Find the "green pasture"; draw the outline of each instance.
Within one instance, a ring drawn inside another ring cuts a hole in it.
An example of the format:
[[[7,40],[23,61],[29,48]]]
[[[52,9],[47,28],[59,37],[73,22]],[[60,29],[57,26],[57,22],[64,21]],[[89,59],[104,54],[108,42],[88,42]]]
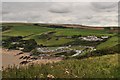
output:
[[[2,35],[15,36],[20,35],[21,36],[25,36],[31,34],[38,34],[49,31],[56,31],[56,33],[54,34],[59,35],[65,35],[69,36],[76,35],[81,35],[85,36],[90,35],[96,35],[97,36],[102,35],[106,35],[110,36],[108,35],[112,36],[114,34],[110,34],[105,30],[95,30],[85,29],[71,28],[63,28],[65,29],[57,28],[50,28],[39,26],[35,26],[31,24],[5,24],[8,26],[14,26],[10,28],[12,29],[2,33],[4,34]]]
[[[38,37],[37,37],[35,38],[34,38],[38,44],[42,44],[47,46],[51,46],[62,45],[69,42],[74,41],[72,39],[60,38],[58,39],[60,40],[56,40],[55,36],[54,38],[53,36],[50,40],[44,39],[38,39]]]
[[[7,31],[3,32],[3,37],[4,35],[7,36],[26,36],[32,34],[38,34],[49,31],[54,30],[50,28],[41,27],[33,26],[23,26],[25,25],[21,26],[22,25],[18,26],[15,26],[11,27],[11,29]]]
[[[24,39],[35,39],[39,45],[40,44],[41,44],[49,46],[62,45],[66,43],[68,43],[75,40],[72,39],[68,39],[61,37],[63,38],[59,38],[59,41],[58,39],[57,41],[55,36],[69,36],[78,35],[85,36],[92,35],[101,36],[103,35],[112,36],[116,34],[111,34],[106,31],[107,30],[94,30],[86,29],[70,28],[53,28],[43,27],[42,25],[40,26],[36,26],[32,24],[25,24],[16,23],[12,24],[2,24],[5,25],[12,27],[10,28],[12,29],[2,32],[2,36],[3,36],[5,37],[3,39],[7,38],[5,36],[24,36],[22,37],[27,36],[29,37],[25,37]],[[38,38],[40,34],[42,34],[48,32],[51,31],[53,31],[57,32],[52,35],[50,40],[44,39],[40,39]],[[28,36],[29,34],[30,36]]]
[[[118,39],[120,39],[120,37],[116,36],[114,36],[112,37],[106,41],[97,46],[97,48],[98,50],[103,49],[109,48],[114,46],[118,44]]]
[[[73,28],[74,29],[69,28],[67,29],[57,29],[57,31],[56,35],[64,35],[68,36],[77,35],[85,36],[92,35],[100,36],[104,35],[111,36],[115,34],[110,34],[105,30],[95,30],[85,29]]]

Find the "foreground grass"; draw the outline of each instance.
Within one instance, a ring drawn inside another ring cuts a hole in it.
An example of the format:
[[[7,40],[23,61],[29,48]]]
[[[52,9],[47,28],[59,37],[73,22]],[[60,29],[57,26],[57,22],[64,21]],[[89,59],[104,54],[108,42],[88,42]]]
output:
[[[56,78],[76,78],[74,77],[79,78],[115,78],[120,77],[120,72],[118,72],[118,68],[120,70],[118,63],[118,58],[119,54],[115,54],[111,55],[107,55],[99,57],[92,57],[84,59],[79,60],[77,59],[67,60],[57,63],[42,65],[37,65],[37,64],[33,66],[30,66],[25,68],[21,68],[17,69],[16,67],[4,70],[3,73],[3,78],[34,78],[36,77],[41,78],[45,78],[49,76],[47,75],[51,75],[55,77]]]

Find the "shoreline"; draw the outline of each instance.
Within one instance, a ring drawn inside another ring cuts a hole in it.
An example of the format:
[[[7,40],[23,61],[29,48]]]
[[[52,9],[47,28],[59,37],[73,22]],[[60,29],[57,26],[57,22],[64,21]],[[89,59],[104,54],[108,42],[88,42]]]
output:
[[[56,62],[62,61],[63,59],[59,57],[56,57],[48,59],[34,59],[36,60],[30,59],[19,59],[22,57],[27,57],[25,56],[32,57],[34,56],[30,56],[29,52],[23,52],[19,50],[10,50],[3,48],[2,49],[2,68],[4,69],[8,67],[18,66],[18,67],[22,66],[26,66],[30,64],[44,64]],[[21,53],[22,52],[22,54],[18,54]]]

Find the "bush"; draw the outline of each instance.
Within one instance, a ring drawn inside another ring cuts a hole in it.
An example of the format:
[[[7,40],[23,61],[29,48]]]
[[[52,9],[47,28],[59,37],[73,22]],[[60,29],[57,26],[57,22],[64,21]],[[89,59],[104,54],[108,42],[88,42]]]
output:
[[[33,49],[31,52],[31,55],[35,56],[39,56],[40,54],[44,54],[42,53],[37,51],[37,49]]]
[[[5,31],[11,29],[11,26],[4,26],[3,24],[2,29],[2,31]]]
[[[31,40],[25,40],[21,41],[22,48],[23,47],[24,47],[23,51],[26,52],[28,52],[36,48],[37,46],[37,42],[33,39],[29,39]]]
[[[75,58],[81,59],[79,58],[85,58],[95,56],[100,56],[110,54],[120,53],[119,46],[120,48],[120,44],[117,44],[117,45],[110,48],[99,50],[94,51],[88,54],[86,54]]]
[[[57,56],[63,55],[66,56],[70,56],[75,54],[76,52],[72,50],[71,51],[67,51],[55,54]]]

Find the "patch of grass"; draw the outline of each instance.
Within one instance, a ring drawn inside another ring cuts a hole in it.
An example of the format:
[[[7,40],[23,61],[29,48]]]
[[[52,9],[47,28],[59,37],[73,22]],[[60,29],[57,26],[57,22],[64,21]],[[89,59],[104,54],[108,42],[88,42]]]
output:
[[[99,36],[104,35],[111,36],[115,34],[110,34],[105,30],[96,30],[84,29],[80,29],[76,28],[78,29],[73,28],[75,29],[71,29],[67,28],[69,29],[58,29],[57,33],[55,34],[58,35],[64,35],[69,36],[76,35],[80,35],[84,36],[93,35]]]
[[[106,41],[102,43],[97,46],[97,50],[99,50],[109,48],[114,46],[118,44],[118,38],[120,38],[120,37],[116,36],[114,36],[112,37]]]
[[[3,33],[3,35],[12,36],[26,36],[32,34],[39,34],[44,32],[51,31],[51,29],[49,28],[40,27],[34,26],[30,25],[32,26],[21,25],[23,26],[14,26],[8,31]]]
[[[70,39],[61,38],[58,40],[57,41],[55,37],[51,37],[53,38],[49,40],[43,39],[34,39],[36,40],[38,44],[42,44],[48,46],[55,46],[64,45],[64,44],[72,41],[74,40]]]
[[[84,50],[86,48],[82,46],[83,47],[77,46],[72,46],[69,48],[79,50]]]

